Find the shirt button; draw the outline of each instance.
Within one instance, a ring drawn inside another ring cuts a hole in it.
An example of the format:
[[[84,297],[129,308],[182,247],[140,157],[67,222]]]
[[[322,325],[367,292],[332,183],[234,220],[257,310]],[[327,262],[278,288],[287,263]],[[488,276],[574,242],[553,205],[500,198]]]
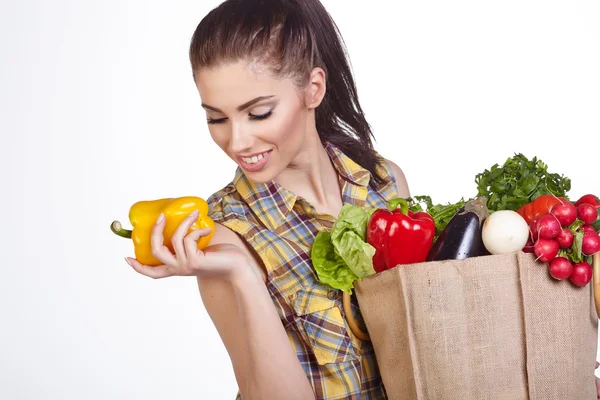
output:
[[[331,289],[329,290],[327,295],[328,299],[333,300],[336,298],[336,294],[337,294],[335,290],[333,289]]]

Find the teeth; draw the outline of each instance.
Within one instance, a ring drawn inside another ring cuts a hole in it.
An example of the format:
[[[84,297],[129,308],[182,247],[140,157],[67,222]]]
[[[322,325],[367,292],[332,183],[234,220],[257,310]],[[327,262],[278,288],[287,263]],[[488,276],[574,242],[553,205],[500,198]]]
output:
[[[243,161],[247,163],[252,164],[256,163],[264,158],[264,154],[267,154],[265,153],[255,156],[248,158],[242,158]]]

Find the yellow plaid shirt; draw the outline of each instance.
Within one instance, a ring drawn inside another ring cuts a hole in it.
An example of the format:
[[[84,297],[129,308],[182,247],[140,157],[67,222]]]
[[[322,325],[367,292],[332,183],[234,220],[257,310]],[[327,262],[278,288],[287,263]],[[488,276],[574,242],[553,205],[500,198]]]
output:
[[[332,216],[317,213],[314,207],[305,200],[274,182],[259,184],[252,183],[238,166],[232,182],[208,198],[210,216],[217,222],[240,234],[255,250],[264,263],[267,271],[267,287],[293,347],[318,399],[344,399],[369,400],[386,398],[371,343],[358,340],[350,331],[345,320],[340,291],[319,282],[311,261],[311,249],[315,236],[319,231],[330,230],[335,220]],[[343,202],[366,207],[385,207],[387,201],[398,194],[393,174],[387,165],[378,167],[384,182],[377,187],[369,186],[371,174],[343,153],[334,145],[327,143],[325,147],[337,171],[344,181],[342,196]],[[353,305],[356,316],[360,321],[360,315],[353,295]]]

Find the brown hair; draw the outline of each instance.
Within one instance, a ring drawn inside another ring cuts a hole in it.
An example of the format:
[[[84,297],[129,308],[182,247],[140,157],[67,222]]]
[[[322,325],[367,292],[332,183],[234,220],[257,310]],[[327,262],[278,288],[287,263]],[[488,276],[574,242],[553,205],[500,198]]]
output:
[[[373,178],[370,183],[380,183],[383,179],[376,173],[376,165],[383,161],[374,150],[371,139],[374,135],[361,107],[343,40],[335,23],[319,0],[227,0],[206,15],[198,25],[192,37],[189,53],[192,71],[225,63],[243,60],[267,66],[275,76],[294,78],[300,87],[305,85],[312,69],[319,66],[326,72],[327,88],[323,100],[316,110],[316,127],[322,143],[330,141],[358,164],[370,171]]]

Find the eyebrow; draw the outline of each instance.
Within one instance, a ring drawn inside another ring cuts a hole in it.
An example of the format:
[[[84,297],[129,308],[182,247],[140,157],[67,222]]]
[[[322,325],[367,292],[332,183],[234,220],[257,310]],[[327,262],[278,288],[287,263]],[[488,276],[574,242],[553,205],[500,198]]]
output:
[[[268,96],[260,96],[253,99],[237,107],[237,111],[242,111],[260,101],[274,97],[274,95],[270,95]],[[215,107],[202,103],[201,105],[203,108],[217,112],[222,112],[223,111]]]

